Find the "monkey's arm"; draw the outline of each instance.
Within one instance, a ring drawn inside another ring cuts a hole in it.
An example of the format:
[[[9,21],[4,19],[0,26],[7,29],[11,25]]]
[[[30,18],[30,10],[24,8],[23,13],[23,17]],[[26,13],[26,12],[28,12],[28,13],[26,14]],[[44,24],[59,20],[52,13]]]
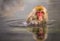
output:
[[[32,21],[32,20],[34,13],[32,11],[27,17],[26,21],[28,22]]]

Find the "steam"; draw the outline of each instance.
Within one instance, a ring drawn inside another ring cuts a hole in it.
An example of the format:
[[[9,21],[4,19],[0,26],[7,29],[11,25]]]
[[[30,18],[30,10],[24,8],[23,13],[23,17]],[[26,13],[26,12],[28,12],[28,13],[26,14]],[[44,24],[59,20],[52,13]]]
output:
[[[23,4],[23,0],[3,0],[0,8],[2,8],[0,10],[4,16],[9,16],[13,14],[15,12],[19,10],[22,10],[24,5]]]

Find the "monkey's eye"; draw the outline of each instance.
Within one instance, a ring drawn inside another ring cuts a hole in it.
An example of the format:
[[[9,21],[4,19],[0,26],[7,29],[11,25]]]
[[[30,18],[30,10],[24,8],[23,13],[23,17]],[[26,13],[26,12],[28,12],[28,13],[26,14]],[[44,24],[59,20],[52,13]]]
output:
[[[40,12],[44,14],[44,12],[42,11]]]

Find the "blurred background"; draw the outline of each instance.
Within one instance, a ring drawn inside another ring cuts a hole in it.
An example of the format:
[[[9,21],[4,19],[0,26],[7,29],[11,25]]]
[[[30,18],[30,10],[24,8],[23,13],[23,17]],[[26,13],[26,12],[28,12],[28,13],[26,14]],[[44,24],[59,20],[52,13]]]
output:
[[[47,25],[49,30],[48,33],[49,31],[48,35],[48,39],[45,41],[58,41],[56,40],[60,41],[60,16],[59,18],[60,14],[59,15],[60,11],[60,0],[0,0],[0,41],[35,41],[33,38],[32,33],[28,32],[26,27],[20,27],[25,25],[22,24],[22,22],[26,21],[27,15],[31,12],[34,7],[38,5],[42,5],[46,7],[48,12],[49,22],[48,20],[48,25]]]

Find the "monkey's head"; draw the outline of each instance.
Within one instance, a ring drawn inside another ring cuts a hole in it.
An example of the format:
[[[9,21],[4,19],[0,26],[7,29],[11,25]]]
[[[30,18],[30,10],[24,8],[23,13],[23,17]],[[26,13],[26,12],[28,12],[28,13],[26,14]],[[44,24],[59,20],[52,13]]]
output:
[[[41,11],[45,13],[47,12],[47,10],[44,6],[38,5],[40,6],[36,6],[33,10],[34,12],[39,11]]]

